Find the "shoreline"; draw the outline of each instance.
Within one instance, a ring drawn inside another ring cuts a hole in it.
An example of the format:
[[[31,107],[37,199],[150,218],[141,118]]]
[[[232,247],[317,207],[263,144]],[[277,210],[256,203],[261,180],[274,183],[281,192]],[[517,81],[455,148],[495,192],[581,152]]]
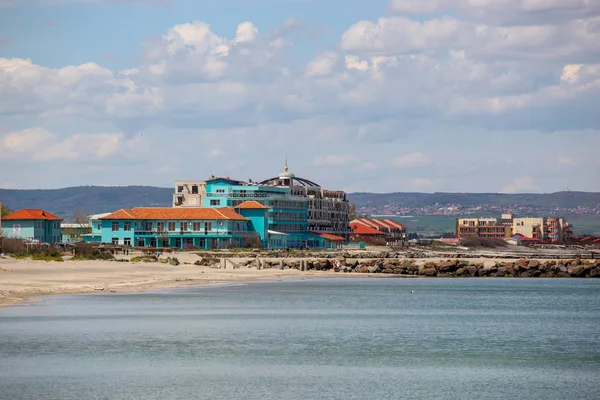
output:
[[[103,261],[34,261],[30,259],[15,259],[11,257],[0,257],[0,307],[38,301],[42,297],[52,295],[69,295],[99,293],[127,293],[197,286],[291,279],[332,278],[391,278],[458,277],[501,277],[506,275],[516,277],[572,277],[597,276],[600,268],[600,261],[593,265],[585,260],[586,265],[554,265],[555,261],[548,261],[558,273],[542,272],[548,266],[541,261],[525,260],[521,263],[501,258],[449,260],[428,258],[422,259],[373,259],[355,260],[354,268],[344,267],[344,272],[336,272],[332,269],[319,270],[316,266],[317,262],[328,263],[336,261],[311,258],[316,267],[305,272],[296,267],[283,269],[277,268],[282,259],[264,260],[263,266],[270,265],[266,268],[255,268],[255,258],[237,258],[239,267],[235,269],[193,264],[203,258],[195,253],[178,253],[179,265],[160,263]],[[296,259],[285,259],[285,265],[301,263]],[[120,261],[128,260],[134,256],[121,256]],[[503,268],[508,274],[499,274]]]

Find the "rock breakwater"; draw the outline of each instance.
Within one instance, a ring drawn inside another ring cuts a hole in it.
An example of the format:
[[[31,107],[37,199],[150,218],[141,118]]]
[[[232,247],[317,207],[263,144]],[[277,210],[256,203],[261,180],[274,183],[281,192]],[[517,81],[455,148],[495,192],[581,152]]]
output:
[[[421,264],[410,259],[349,259],[339,256],[335,258],[283,259],[274,260],[270,259],[256,259],[239,263],[240,267],[274,268],[295,269],[309,271],[333,271],[343,273],[389,274],[402,276],[447,277],[536,277],[549,278],[553,277],[566,278],[600,278],[600,260],[584,260],[580,259],[539,261],[534,259],[503,260],[492,264],[475,262],[469,260],[453,259],[442,261],[427,261]]]

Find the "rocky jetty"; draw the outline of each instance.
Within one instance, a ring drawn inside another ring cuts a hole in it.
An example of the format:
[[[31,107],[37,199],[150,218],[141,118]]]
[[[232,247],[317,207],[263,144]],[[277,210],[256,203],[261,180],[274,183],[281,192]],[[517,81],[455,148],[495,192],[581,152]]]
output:
[[[286,259],[278,259],[249,260],[238,264],[243,267],[274,268],[296,269],[310,271],[327,271],[331,270],[342,273],[392,274],[402,276],[443,277],[537,277],[588,278],[600,278],[600,260],[584,260],[580,259],[539,261],[534,259],[507,260],[493,263],[493,265],[468,260],[450,259],[443,261],[427,261],[423,263],[417,263],[410,259],[387,258],[369,259],[352,259],[339,256],[334,258]]]

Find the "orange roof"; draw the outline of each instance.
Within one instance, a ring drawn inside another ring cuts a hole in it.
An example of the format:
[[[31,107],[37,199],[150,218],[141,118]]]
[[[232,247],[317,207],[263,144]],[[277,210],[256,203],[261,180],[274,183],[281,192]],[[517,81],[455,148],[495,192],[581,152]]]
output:
[[[359,224],[376,229],[400,229],[402,230],[407,228],[396,221],[388,219],[373,219],[361,218],[351,221],[351,224],[359,223]]]
[[[355,234],[362,235],[384,235],[384,233],[378,230],[359,223],[355,223],[350,225],[353,230],[354,235]]]
[[[4,220],[54,220],[61,221],[62,219],[50,213],[40,209],[22,209],[1,218]]]
[[[99,219],[106,220],[122,219],[129,220],[236,220],[245,221],[247,219],[235,212],[235,210],[229,207],[215,208],[202,207],[184,208],[158,208],[140,207],[127,210],[122,209]]]
[[[310,232],[311,234],[319,236],[323,238],[335,241],[344,241],[345,239],[339,236],[325,233],[311,232]]]
[[[253,201],[246,201],[235,207],[233,208],[240,209],[268,209],[270,208],[262,204],[257,201],[251,200]]]

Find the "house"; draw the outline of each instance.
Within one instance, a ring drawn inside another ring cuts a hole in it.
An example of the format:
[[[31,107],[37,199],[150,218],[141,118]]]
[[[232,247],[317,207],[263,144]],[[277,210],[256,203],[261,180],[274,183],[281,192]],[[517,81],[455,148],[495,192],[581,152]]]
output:
[[[239,213],[231,207],[209,208],[198,207],[182,208],[141,208],[123,209],[99,218],[99,228],[102,242],[122,245],[135,246],[212,249],[244,246],[248,243],[254,244],[263,240],[268,234],[264,231],[260,231],[260,221],[265,219],[266,210],[257,213],[254,208],[238,208]],[[243,216],[247,209],[256,212],[248,212],[248,217]],[[98,224],[93,228],[98,231]]]
[[[17,238],[29,240],[36,240],[42,243],[56,243],[61,242],[61,230],[60,226],[62,219],[46,211],[39,209],[21,209],[2,218],[2,236],[10,238]]]
[[[353,236],[358,240],[367,242],[366,238],[371,237],[373,240],[379,236],[373,231],[377,231],[383,234],[384,240],[381,244],[393,246],[394,245],[402,245],[406,240],[406,227],[396,221],[388,219],[374,219],[361,218],[350,221],[350,226],[353,231]]]
[[[351,221],[350,226],[353,231],[351,235],[351,241],[359,242],[363,242],[375,245],[385,245],[385,234],[382,232],[369,226]]]

